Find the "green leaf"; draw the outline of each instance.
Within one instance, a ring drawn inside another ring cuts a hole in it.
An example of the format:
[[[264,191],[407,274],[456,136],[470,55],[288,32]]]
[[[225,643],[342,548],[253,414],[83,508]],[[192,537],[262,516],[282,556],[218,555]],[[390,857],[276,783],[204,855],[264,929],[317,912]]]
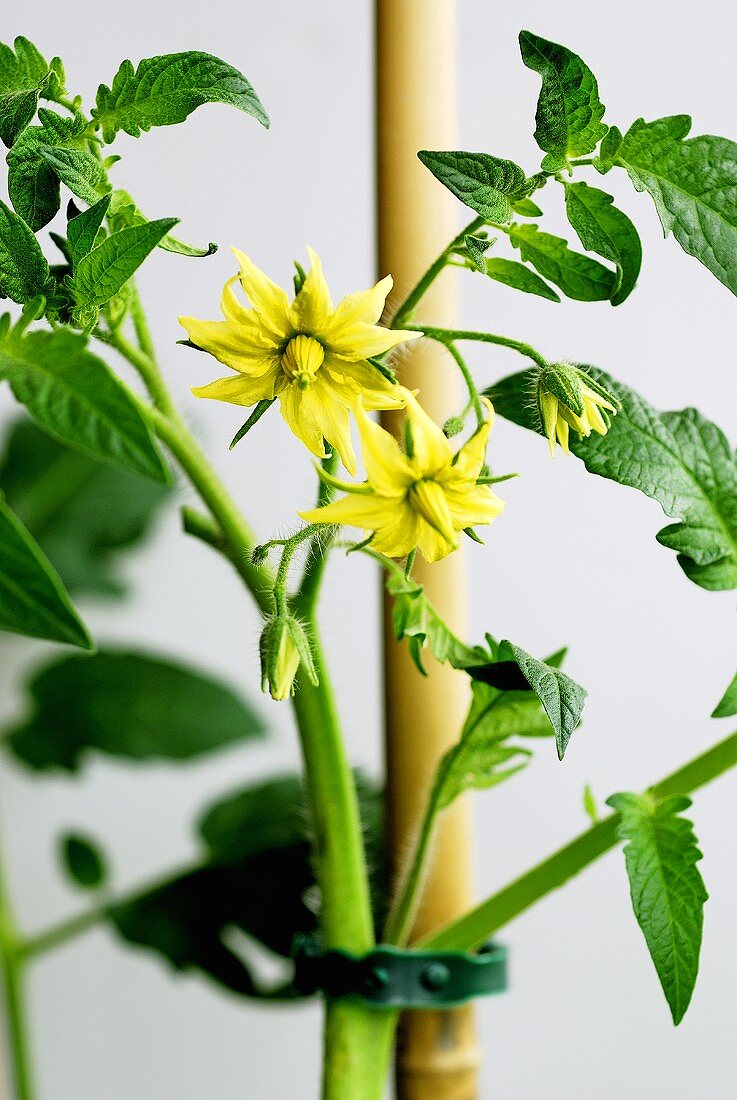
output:
[[[387,591],[393,596],[392,613],[392,623],[395,637],[399,641],[406,638],[413,661],[420,672],[426,675],[422,657],[422,650],[428,647],[439,662],[446,662],[457,668],[463,669],[467,664],[480,664],[488,655],[483,647],[470,647],[460,640],[445,624],[425,595],[424,588],[411,579],[390,572],[386,581]]]
[[[423,150],[418,153],[418,157],[440,182],[467,206],[491,222],[507,223],[511,220],[513,212],[512,200],[524,197],[526,182],[523,170],[513,162],[482,153],[429,151]]]
[[[64,79],[63,66],[57,57],[49,65],[31,42],[23,37],[17,37],[14,44],[15,51],[5,44],[0,44],[0,139],[8,146],[12,146],[21,132],[32,120],[37,110],[39,98],[42,94],[52,97],[63,93]]]
[[[649,794],[618,793],[606,801],[622,818],[618,831],[620,839],[626,842],[624,851],[633,907],[670,1008],[674,1024],[680,1023],[689,1005],[698,972],[703,923],[703,907],[708,897],[697,863],[702,859],[690,821],[679,815],[692,804],[690,798],[676,795],[657,801]]]
[[[719,718],[731,716],[737,714],[737,673],[730,683],[719,702],[711,714],[711,718]]]
[[[601,138],[606,134],[607,127],[601,122],[605,109],[599,98],[597,81],[590,69],[576,54],[563,46],[535,35],[528,31],[522,31],[519,37],[522,58],[526,66],[542,76],[542,85],[537,106],[535,139],[546,155],[542,167],[555,172],[565,166],[570,158],[583,156],[593,151]]]
[[[117,189],[113,192],[109,216],[109,223],[113,231],[135,225],[147,225],[149,221],[135,203],[129,193],[121,189]],[[200,258],[212,255],[218,250],[218,245],[214,242],[210,242],[206,248],[191,245],[167,233],[158,243],[158,247],[166,251],[190,257]]]
[[[126,472],[59,443],[25,418],[12,425],[7,437],[5,452],[0,458],[0,488],[8,503],[53,564],[68,591],[120,597],[127,590],[116,569],[120,551],[133,547],[147,535],[155,517],[170,493],[169,486]]]
[[[45,147],[82,149],[84,145],[85,120],[81,117],[65,118],[43,108],[38,114],[43,125],[27,127],[21,134],[7,155],[8,171],[8,192],[14,209],[35,232],[47,225],[60,209],[60,178],[43,157],[41,149]]]
[[[264,733],[257,714],[221,682],[186,666],[139,653],[106,650],[87,658],[67,658],[54,662],[35,674],[28,685],[32,711],[27,720],[9,734],[9,744],[17,757],[33,768],[77,770],[85,753],[92,751],[140,761],[154,759],[184,761]]]
[[[110,205],[111,198],[109,194],[104,196],[86,210],[69,219],[67,226],[67,238],[71,256],[71,262],[75,263],[90,252],[95,245],[97,237]]]
[[[101,161],[86,149],[70,149],[39,145],[39,152],[62,182],[75,195],[90,204],[95,204],[104,193],[110,191],[111,187],[107,179],[107,175]]]
[[[56,572],[35,541],[0,496],[0,629],[29,636],[78,646],[89,649],[92,643]]]
[[[129,60],[122,63],[110,88],[100,85],[92,114],[95,121],[101,128],[104,140],[109,143],[121,130],[135,137],[155,126],[173,125],[183,121],[198,107],[207,103],[221,103],[230,105],[254,117],[263,125],[269,127],[268,117],[252,86],[242,73],[218,58],[197,50],[143,59],[135,69]]]
[[[521,263],[501,257],[493,257],[486,260],[484,272],[492,279],[515,289],[540,296],[554,302],[560,302],[558,294],[534,272]]]
[[[620,130],[616,126],[612,126],[602,140],[598,154],[594,159],[594,165],[597,171],[601,174],[607,174],[615,164],[617,155],[623,140],[623,136]]]
[[[66,329],[51,331],[34,331],[22,334],[11,328],[0,340],[0,378],[9,380],[15,396],[45,430],[61,441],[105,461],[113,463],[127,470],[164,482],[168,482],[168,471],[147,422],[125,387],[102,361],[88,351],[86,337]]]
[[[510,236],[513,245],[519,249],[523,260],[532,264],[542,276],[557,285],[567,297],[580,301],[600,301],[610,299],[615,291],[616,278],[614,273],[593,259],[571,250],[564,239],[541,231],[533,224],[511,225]]]
[[[598,369],[587,368],[595,380],[612,392],[622,406],[606,435],[571,441],[571,449],[591,472],[639,490],[660,503],[665,514],[680,521],[664,528],[657,536],[659,543],[678,552],[678,561],[689,578],[705,589],[720,590],[737,588],[737,459],[721,430],[694,409],[660,413],[647,404],[641,396]],[[536,413],[529,406],[529,393],[535,372],[527,371],[506,378],[486,391],[500,415],[534,431],[541,431]]]
[[[50,277],[49,266],[33,233],[21,217],[0,201],[0,295],[11,298],[15,303],[24,304],[44,292]]]
[[[619,305],[626,299],[634,288],[640,271],[642,256],[642,247],[636,228],[627,216],[613,205],[613,197],[583,182],[565,185],[566,213],[584,248],[594,252],[615,264],[618,272],[611,298],[612,305]]]
[[[76,834],[68,834],[61,839],[60,852],[63,867],[70,878],[75,884],[86,890],[98,890],[104,885],[108,876],[106,862],[103,854],[98,846],[86,838]]]
[[[302,785],[296,777],[285,776],[236,792],[216,803],[203,817],[199,830],[205,845],[202,868],[177,877],[125,905],[116,906],[111,915],[115,927],[127,941],[155,951],[178,970],[195,969],[241,996],[287,1000],[304,995],[293,984],[292,954],[295,937],[312,935],[318,926],[313,905],[316,891],[307,805]],[[379,793],[362,781],[359,787],[369,860],[381,845]],[[254,941],[286,961],[284,976],[268,986],[257,977],[250,962],[248,949]],[[241,933],[240,942],[234,944],[233,930]]]
[[[559,759],[563,758],[571,736],[579,723],[587,693],[582,687],[558,668],[556,662],[546,662],[538,660],[513,643],[503,639],[495,648],[493,660],[480,664],[465,668],[472,679],[481,681],[498,689],[508,691],[531,690],[537,697],[554,731]]]
[[[464,244],[469,257],[478,271],[485,272],[486,266],[486,253],[491,246],[496,242],[496,238],[491,238],[471,235],[467,234],[464,238]]]
[[[78,262],[71,285],[72,292],[77,302],[82,306],[102,306],[114,296],[133,275],[153,249],[157,246],[179,219],[167,218],[137,226],[128,227],[107,237]]]
[[[513,206],[514,212],[520,216],[534,218],[541,217],[543,213],[542,209],[534,202],[529,198],[523,198],[513,201]]]
[[[671,232],[684,250],[703,264],[733,293],[737,295],[737,143],[718,136],[702,136],[685,140],[692,123],[688,115],[666,117],[648,124],[641,118],[630,127],[617,153],[617,164],[625,167],[636,189],[648,192],[655,204],[665,237]]]

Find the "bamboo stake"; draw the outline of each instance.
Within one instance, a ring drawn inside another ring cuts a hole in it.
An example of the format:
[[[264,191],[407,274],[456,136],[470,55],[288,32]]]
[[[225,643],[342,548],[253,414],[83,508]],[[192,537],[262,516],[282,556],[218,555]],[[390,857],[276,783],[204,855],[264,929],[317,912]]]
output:
[[[455,143],[456,90],[455,57],[455,0],[377,0],[377,121],[379,270],[395,276],[394,302],[402,298],[456,232],[454,200],[416,159],[420,148],[453,148]],[[419,823],[437,761],[457,737],[468,701],[464,678],[428,660],[429,679],[420,679],[405,649],[393,641],[388,607],[385,603],[385,676],[386,746],[391,860],[400,871]],[[450,1011],[408,1013],[400,1030],[397,1061],[398,1100],[473,1100],[477,1095],[478,1049],[471,1007]],[[468,800],[461,800],[443,816],[435,845],[433,865],[413,935],[415,939],[467,909],[473,900],[471,816]],[[440,423],[461,404],[455,370],[445,350],[429,341],[421,341],[400,365],[403,384],[420,389],[423,406]],[[414,571],[445,620],[463,636],[465,624],[464,565],[460,552],[429,568],[420,560]],[[425,316],[436,324],[452,325],[456,319],[456,290],[452,271],[446,271],[427,295],[417,320]],[[387,413],[384,423],[393,428],[397,419]]]

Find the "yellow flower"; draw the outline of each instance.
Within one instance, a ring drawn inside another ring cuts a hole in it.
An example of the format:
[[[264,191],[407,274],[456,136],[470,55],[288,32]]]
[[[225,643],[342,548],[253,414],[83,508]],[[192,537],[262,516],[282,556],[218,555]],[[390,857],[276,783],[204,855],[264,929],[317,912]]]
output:
[[[589,436],[592,431],[605,436],[610,426],[609,413],[616,415],[618,404],[617,399],[581,368],[567,363],[559,363],[540,368],[537,378],[537,403],[544,432],[548,440],[551,456],[555,455],[556,441],[560,444],[565,453],[569,453],[569,429],[576,431],[580,437]]]
[[[461,531],[476,524],[488,524],[502,512],[504,504],[488,485],[477,483],[484,465],[486,447],[493,416],[492,405],[487,400],[488,417],[485,423],[454,455],[448,440],[411,394],[407,393],[406,454],[391,434],[370,419],[361,407],[356,410],[367,480],[364,484],[333,482],[349,494],[325,506],[299,514],[308,522],[353,525],[373,532],[371,547],[390,557],[403,558],[417,547],[428,562],[435,562],[458,548]]]
[[[247,406],[278,397],[283,417],[294,434],[318,457],[325,457],[324,440],[337,450],[347,470],[355,474],[355,455],[351,444],[349,412],[360,399],[366,409],[401,408],[404,393],[367,360],[421,334],[416,332],[392,330],[377,325],[393,282],[389,275],[369,290],[352,294],[333,306],[318,256],[309,248],[311,267],[293,301],[242,253],[233,249],[241,269],[224,287],[221,304],[224,321],[202,321],[187,317],[179,318],[191,341],[237,373],[192,390],[195,395]],[[248,309],[237,300],[232,286],[238,280],[252,307]]]

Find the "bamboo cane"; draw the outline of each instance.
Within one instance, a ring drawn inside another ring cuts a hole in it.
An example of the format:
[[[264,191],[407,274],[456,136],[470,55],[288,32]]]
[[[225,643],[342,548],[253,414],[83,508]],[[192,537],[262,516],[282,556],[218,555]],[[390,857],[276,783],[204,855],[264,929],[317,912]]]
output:
[[[453,199],[422,166],[415,155],[420,148],[454,148],[455,136],[455,0],[376,0],[377,86],[378,248],[380,273],[394,275],[396,299],[401,299],[456,232]],[[428,662],[429,678],[422,681],[410,661],[406,649],[393,641],[388,608],[385,604],[385,677],[387,792],[391,861],[400,870],[416,831],[437,762],[457,736],[468,701],[464,681],[447,668]],[[398,1100],[472,1100],[477,1094],[478,1049],[471,1007],[448,1012],[409,1012],[400,1027],[397,1061]],[[458,915],[472,903],[472,843],[469,801],[461,800],[445,814],[435,844],[433,864],[413,935],[418,936]],[[441,423],[460,406],[454,369],[444,350],[422,340],[400,365],[403,384],[420,389],[424,407]],[[465,625],[464,570],[460,552],[428,568],[419,560],[414,572],[447,622],[462,635]],[[428,294],[418,316],[452,326],[456,312],[454,273],[446,271]],[[396,419],[388,414],[384,423],[394,428]]]

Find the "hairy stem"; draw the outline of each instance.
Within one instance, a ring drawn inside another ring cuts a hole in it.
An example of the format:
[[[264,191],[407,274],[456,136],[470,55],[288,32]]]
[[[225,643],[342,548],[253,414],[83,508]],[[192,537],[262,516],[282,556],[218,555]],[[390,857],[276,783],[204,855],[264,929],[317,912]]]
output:
[[[391,321],[390,327],[396,329],[409,327],[408,323],[427,291],[448,264],[454,251],[462,245],[466,235],[472,234],[486,224],[484,218],[478,216],[458,234],[439,255],[421,277],[398,308]]]
[[[425,937],[418,946],[434,950],[470,950],[481,945],[492,935],[543,897],[563,884],[616,845],[620,814],[612,813],[506,887],[457,920]],[[737,733],[736,732],[648,789],[657,798],[675,794],[689,794],[737,765]]]
[[[407,324],[407,328],[414,331],[421,331],[426,337],[442,344],[451,350],[454,341],[474,341],[487,343],[512,349],[535,362],[539,366],[547,366],[547,360],[529,344],[510,338],[495,334],[475,331],[421,326]]]

